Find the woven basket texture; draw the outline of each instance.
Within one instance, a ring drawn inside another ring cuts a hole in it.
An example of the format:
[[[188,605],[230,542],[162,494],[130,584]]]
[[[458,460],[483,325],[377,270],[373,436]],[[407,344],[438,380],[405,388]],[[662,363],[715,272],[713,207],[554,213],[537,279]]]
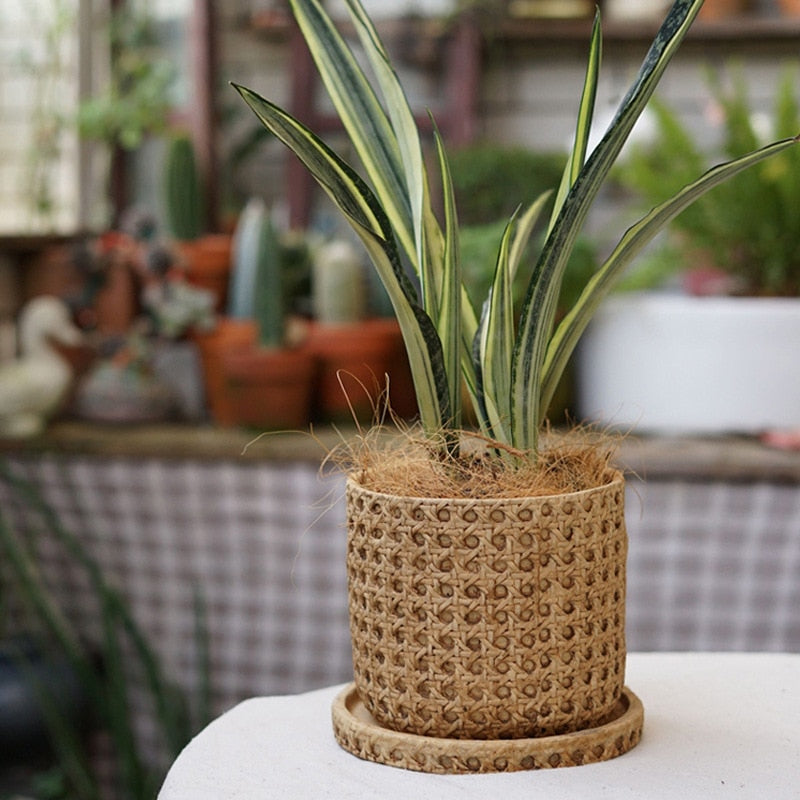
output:
[[[615,472],[607,485],[581,492],[548,497],[492,500],[435,499],[399,497],[365,490],[350,477],[347,483],[349,605],[355,684],[365,707],[379,723],[393,730],[421,735],[470,739],[524,738],[567,733],[595,726],[613,710],[622,693],[625,667],[625,568],[627,541],[624,520],[624,478]]]

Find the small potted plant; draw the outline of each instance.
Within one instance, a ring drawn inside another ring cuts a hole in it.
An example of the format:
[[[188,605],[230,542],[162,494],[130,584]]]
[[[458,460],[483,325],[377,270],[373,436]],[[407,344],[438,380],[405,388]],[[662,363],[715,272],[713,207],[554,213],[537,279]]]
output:
[[[216,299],[216,308],[219,312],[225,307],[230,277],[232,244],[230,235],[222,233],[207,233],[205,227],[205,202],[193,142],[188,133],[177,132],[169,139],[164,172],[164,188],[168,230],[174,240],[183,262],[182,266],[188,281],[192,284],[212,291]]]
[[[353,417],[363,422],[371,422],[386,393],[393,410],[400,417],[411,417],[415,413],[408,364],[399,327],[393,316],[375,316],[368,303],[368,284],[363,255],[352,242],[342,238],[335,238],[314,247],[311,278],[313,323],[309,326],[307,347],[318,363],[315,416],[326,422],[350,421]]]
[[[800,202],[800,150],[791,149],[718,187],[677,218],[642,267],[641,273],[668,285],[649,287],[634,272],[629,282],[640,291],[616,293],[597,315],[583,343],[580,364],[580,415],[616,425],[669,434],[759,433],[800,428],[800,383],[793,344],[800,340],[800,222],[796,210]],[[664,191],[676,191],[690,175],[707,168],[710,156],[694,142],[686,124],[668,105],[654,102],[651,110],[656,123],[654,141],[638,143],[618,166],[617,181],[644,207],[650,207]],[[772,116],[755,113],[739,70],[727,69],[728,83],[718,71],[709,73],[710,100],[719,123],[720,145],[726,158],[756,146],[762,140],[787,136],[800,128],[800,112],[795,95],[798,70],[792,65],[777,88]]]
[[[564,270],[592,203],[668,63],[702,5],[702,0],[679,0],[672,7],[619,111],[593,153],[587,147],[600,60],[601,28],[596,16],[574,143],[518,317],[512,314],[511,283],[545,199],[539,198],[511,218],[498,243],[493,284],[481,310],[470,303],[460,271],[457,215],[442,137],[434,133],[436,183],[443,187],[443,218],[435,216],[418,130],[404,93],[373,24],[357,0],[345,3],[374,77],[370,79],[317,0],[291,0],[294,14],[370,183],[295,118],[249,89],[236,87],[264,125],[298,155],[361,238],[391,298],[406,343],[420,411],[421,437],[389,437],[385,448],[366,434],[354,442],[347,490],[349,603],[355,679],[334,704],[334,733],[342,746],[362,758],[432,772],[504,771],[583,763],[615,757],[639,742],[642,706],[625,686],[625,536],[622,475],[610,465],[608,447],[546,441],[544,414],[567,359],[601,300],[628,264],[668,221],[707,190],[746,167],[796,144],[786,139],[710,170],[632,225],[556,327],[556,302]],[[481,429],[471,436],[461,431],[462,377],[466,384]],[[404,260],[414,268],[420,289],[406,276]]]
[[[284,271],[284,252],[278,235],[263,201],[257,199],[250,202],[242,215],[237,234],[236,259],[242,273],[253,274],[251,313],[258,330],[258,340],[254,346],[233,348],[221,355],[222,387],[233,423],[269,429],[301,428],[309,423],[316,364],[312,355],[305,346],[287,346],[286,311],[288,296]]]

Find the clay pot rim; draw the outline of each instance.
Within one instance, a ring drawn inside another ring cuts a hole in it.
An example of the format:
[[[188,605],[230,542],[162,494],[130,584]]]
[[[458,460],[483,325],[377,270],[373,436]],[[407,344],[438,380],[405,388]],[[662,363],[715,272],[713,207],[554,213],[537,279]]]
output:
[[[312,354],[302,348],[272,348],[256,346],[252,348],[233,349],[220,355],[225,373],[230,376],[234,375],[238,378],[258,378],[256,372],[262,368],[289,373],[294,376],[298,375],[313,374],[315,367],[315,360]]]

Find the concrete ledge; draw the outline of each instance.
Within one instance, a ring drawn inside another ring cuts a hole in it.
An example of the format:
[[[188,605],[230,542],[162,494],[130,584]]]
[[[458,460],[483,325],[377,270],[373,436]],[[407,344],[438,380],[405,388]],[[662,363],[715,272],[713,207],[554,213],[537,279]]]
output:
[[[60,422],[51,426],[43,436],[25,441],[0,441],[0,452],[32,453],[47,452],[115,457],[216,460],[262,460],[320,462],[333,447],[355,435],[355,429],[345,426],[338,430],[326,426],[307,431],[271,433],[259,436],[259,432],[210,426],[168,425],[118,427],[93,425],[79,422]],[[791,483],[800,484],[800,451],[783,451],[768,447],[752,437],[629,437],[622,442],[619,458],[620,464],[644,480],[687,479],[714,481]]]

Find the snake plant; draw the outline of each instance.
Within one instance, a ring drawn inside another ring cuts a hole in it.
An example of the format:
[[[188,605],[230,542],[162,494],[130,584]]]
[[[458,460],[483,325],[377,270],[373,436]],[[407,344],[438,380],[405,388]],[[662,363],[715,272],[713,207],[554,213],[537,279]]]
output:
[[[498,243],[494,280],[482,308],[474,308],[463,285],[459,261],[458,222],[446,152],[439,130],[433,124],[435,182],[443,187],[441,221],[434,213],[420,134],[403,89],[373,23],[358,0],[346,0],[348,12],[369,65],[367,73],[318,0],[291,0],[293,12],[335,107],[367,174],[365,179],[298,120],[248,88],[233,84],[265,126],[297,155],[336,204],[364,244],[390,296],[408,351],[423,428],[433,438],[461,426],[462,379],[466,385],[483,434],[506,447],[535,455],[546,409],[571,353],[596,308],[631,261],[672,218],[713,187],[746,168],[794,144],[798,138],[784,139],[710,169],[629,227],[567,314],[556,325],[556,301],[565,267],[597,193],[702,4],[702,0],[677,0],[668,12],[638,74],[597,147],[587,152],[601,58],[601,30],[599,12],[592,27],[585,83],[579,100],[574,141],[518,319],[513,312],[510,287],[533,229],[547,202],[546,195],[512,215]]]

